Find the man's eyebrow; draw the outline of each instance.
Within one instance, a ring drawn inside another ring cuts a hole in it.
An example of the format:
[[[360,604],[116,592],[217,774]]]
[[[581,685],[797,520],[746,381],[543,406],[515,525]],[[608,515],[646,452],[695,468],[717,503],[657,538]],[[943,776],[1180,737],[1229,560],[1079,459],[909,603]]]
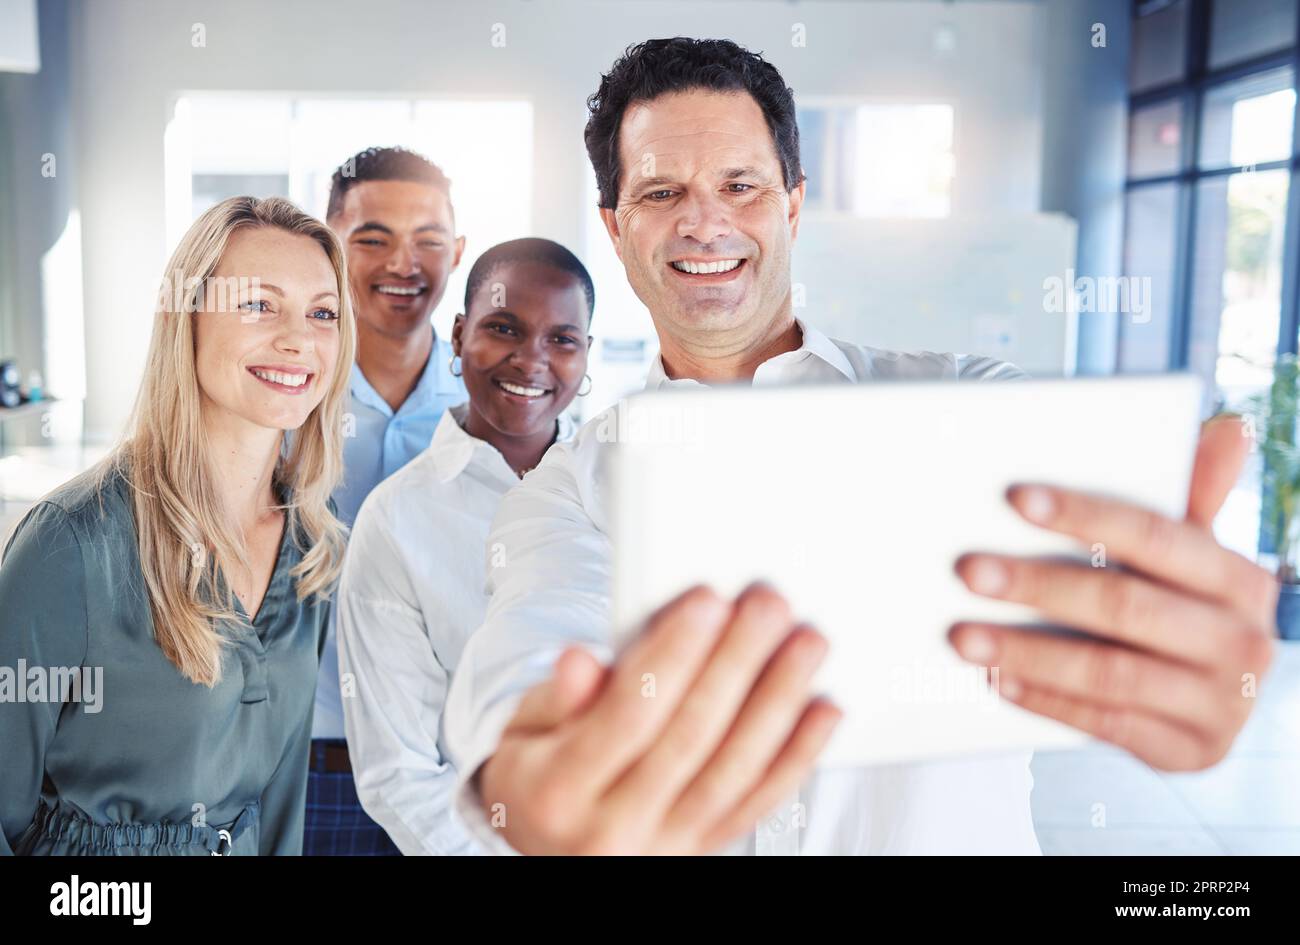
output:
[[[352,231],[352,236],[369,231],[377,232],[387,235],[393,235],[394,231],[390,227],[375,221],[368,221],[361,224]],[[415,233],[434,232],[450,236],[450,229],[442,223],[428,223],[415,228]]]
[[[723,180],[733,180],[742,177],[750,177],[748,176],[760,177],[764,176],[763,172],[756,167],[750,166],[730,168],[723,171],[722,176]]]
[[[762,170],[754,166],[743,166],[724,169],[721,174],[721,178],[725,180],[732,180],[744,177],[757,177],[762,178],[766,176]],[[667,177],[658,176],[645,178],[633,177],[630,185],[632,189],[640,189],[648,187],[655,187],[675,184],[674,180]]]
[[[631,183],[632,189],[639,189],[645,187],[669,185],[675,183],[672,179],[665,177],[649,177],[647,178],[633,177]]]

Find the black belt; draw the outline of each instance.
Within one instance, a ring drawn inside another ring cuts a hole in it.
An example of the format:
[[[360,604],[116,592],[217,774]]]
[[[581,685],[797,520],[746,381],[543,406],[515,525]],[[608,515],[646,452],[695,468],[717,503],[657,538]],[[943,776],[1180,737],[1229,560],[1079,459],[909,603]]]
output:
[[[311,751],[309,759],[309,770],[320,773],[351,773],[352,769],[347,746],[345,741],[337,740],[313,740],[311,744]]]

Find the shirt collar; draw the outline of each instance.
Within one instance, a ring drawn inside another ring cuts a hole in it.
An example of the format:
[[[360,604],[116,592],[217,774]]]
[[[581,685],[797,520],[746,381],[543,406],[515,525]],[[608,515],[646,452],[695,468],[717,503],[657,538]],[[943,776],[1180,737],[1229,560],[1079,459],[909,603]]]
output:
[[[508,468],[497,450],[488,443],[468,434],[463,427],[469,406],[468,401],[444,410],[428,449],[439,482],[445,484],[464,472],[480,449],[488,452],[499,460],[502,466]],[[573,437],[576,427],[566,412],[558,417],[558,433],[556,442],[568,441]]]
[[[801,344],[798,349],[777,355],[765,362],[761,366],[787,361],[791,363],[797,363],[811,357],[815,357],[828,364],[850,381],[856,380],[852,367],[843,351],[826,335],[797,316],[794,321],[801,331]],[[660,354],[655,356],[647,376],[646,390],[654,390],[663,387],[696,386],[706,386],[692,379],[672,379],[667,376]]]
[[[447,396],[463,392],[463,387],[457,378],[451,374],[449,362],[451,355],[450,345],[435,334],[429,357],[414,388],[398,409],[397,413],[408,413],[421,410]],[[395,413],[383,398],[372,386],[361,370],[358,363],[353,362],[350,383],[351,393],[355,399],[391,417]]]

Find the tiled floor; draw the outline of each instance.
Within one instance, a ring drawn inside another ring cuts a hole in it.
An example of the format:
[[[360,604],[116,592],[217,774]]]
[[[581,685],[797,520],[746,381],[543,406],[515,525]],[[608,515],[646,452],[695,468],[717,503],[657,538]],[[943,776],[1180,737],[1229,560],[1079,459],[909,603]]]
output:
[[[1061,855],[1214,854],[1300,854],[1300,643],[1280,643],[1277,661],[1260,687],[1259,703],[1227,759],[1203,773],[1162,774],[1118,749],[1098,746],[1078,751],[1037,754],[1032,761],[1035,785],[1031,801],[1042,852]]]

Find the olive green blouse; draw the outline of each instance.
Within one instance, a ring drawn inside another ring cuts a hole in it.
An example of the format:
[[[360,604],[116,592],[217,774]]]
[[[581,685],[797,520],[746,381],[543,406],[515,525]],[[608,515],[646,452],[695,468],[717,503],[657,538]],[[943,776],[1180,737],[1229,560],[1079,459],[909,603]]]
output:
[[[301,853],[313,696],[328,604],[313,597],[299,603],[290,571],[304,555],[287,524],[266,596],[251,626],[227,622],[217,629],[230,643],[223,650],[222,679],[213,689],[186,679],[158,646],[140,567],[129,485],[114,474],[101,492],[87,473],[46,498],[18,524],[0,565],[0,854],[176,855]]]

